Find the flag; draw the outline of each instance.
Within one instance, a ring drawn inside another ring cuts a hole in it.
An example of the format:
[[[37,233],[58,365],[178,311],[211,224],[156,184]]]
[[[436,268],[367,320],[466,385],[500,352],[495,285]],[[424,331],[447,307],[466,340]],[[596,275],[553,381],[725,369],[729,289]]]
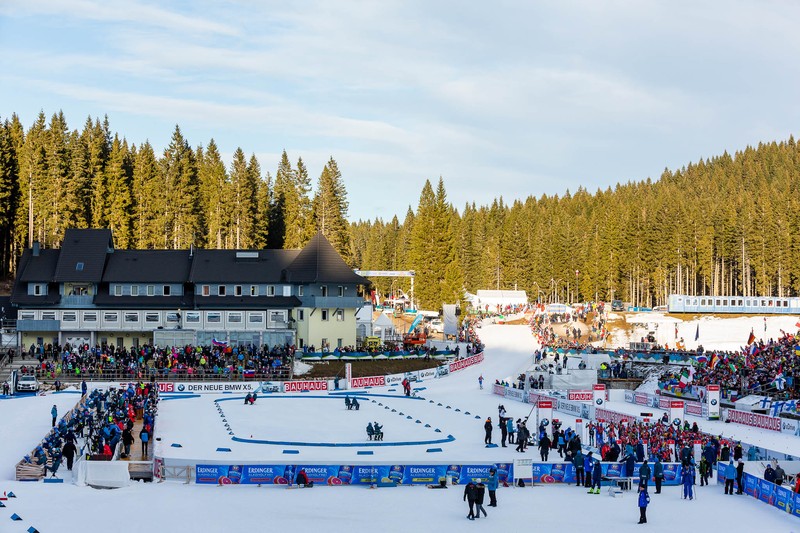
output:
[[[695,341],[697,341],[699,338],[699,322],[697,325],[695,337]]]
[[[227,347],[228,343],[225,341],[219,341],[215,338],[212,339],[212,344],[213,346],[222,347]]]
[[[713,353],[710,360],[710,364],[709,365],[712,370],[716,367],[720,360],[719,356],[715,353]]]
[[[796,326],[799,330],[800,328],[800,321],[799,321],[796,323]]]
[[[684,368],[681,373],[679,382],[678,386],[683,390],[692,380],[691,373],[689,368]]]
[[[771,383],[771,385],[775,387],[779,390],[784,390],[785,384],[786,384],[786,380],[782,372],[779,372]]]
[[[707,356],[703,355],[699,355],[695,357],[696,361],[700,363],[706,363],[708,360]]]
[[[755,340],[755,336],[753,330],[751,329],[746,345],[749,346],[753,344]]]

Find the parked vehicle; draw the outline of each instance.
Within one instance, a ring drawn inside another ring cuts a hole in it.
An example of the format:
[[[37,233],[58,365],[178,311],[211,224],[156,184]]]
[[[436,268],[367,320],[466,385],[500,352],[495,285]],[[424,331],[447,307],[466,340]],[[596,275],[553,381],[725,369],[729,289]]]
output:
[[[440,319],[432,319],[429,324],[428,327],[431,332],[442,333],[443,333],[443,321]]]
[[[36,377],[32,375],[24,375],[19,377],[17,381],[16,390],[18,392],[38,392],[40,387],[39,383]]]

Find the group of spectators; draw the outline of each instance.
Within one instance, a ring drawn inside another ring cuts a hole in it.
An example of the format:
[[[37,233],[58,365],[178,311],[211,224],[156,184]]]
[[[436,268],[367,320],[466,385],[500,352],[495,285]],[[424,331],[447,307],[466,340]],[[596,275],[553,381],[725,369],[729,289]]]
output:
[[[82,384],[82,395],[78,404],[56,423],[57,412],[55,404],[50,412],[53,417],[53,428],[32,453],[23,457],[23,463],[43,466],[45,474],[55,475],[64,460],[68,470],[72,470],[74,459],[83,453],[94,459],[110,459],[115,455],[117,446],[121,444],[120,457],[128,457],[134,440],[133,429],[136,421],[141,419],[142,425],[138,436],[141,443],[143,459],[148,456],[149,443],[152,439],[158,402],[157,388],[154,383],[130,383],[127,388],[104,390],[95,389],[88,393],[85,380]]]
[[[205,346],[161,347],[150,345],[129,348],[110,345],[95,346],[83,345],[75,347],[68,345],[51,350],[51,358],[46,357],[46,351],[38,352],[39,364],[34,367],[20,367],[21,373],[34,373],[39,377],[57,378],[62,375],[91,378],[116,373],[119,379],[144,379],[150,377],[224,376],[234,378],[258,377],[270,379],[288,378],[289,370],[295,351],[294,346],[239,346]]]
[[[712,383],[721,385],[724,390],[735,391],[741,396],[749,394],[777,393],[783,395],[784,399],[800,399],[800,389],[797,382],[797,377],[800,373],[800,339],[795,335],[784,333],[780,338],[757,342],[737,352],[705,351],[700,347],[696,354],[701,360],[694,365],[694,375],[689,387],[702,386]],[[680,381],[674,372],[667,372],[659,380],[662,388]]]

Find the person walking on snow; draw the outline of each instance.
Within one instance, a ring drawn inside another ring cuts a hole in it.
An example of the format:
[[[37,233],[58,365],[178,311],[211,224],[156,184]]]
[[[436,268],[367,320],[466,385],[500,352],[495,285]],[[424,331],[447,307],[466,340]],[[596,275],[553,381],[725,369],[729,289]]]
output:
[[[686,499],[688,496],[689,501],[693,499],[693,493],[694,471],[693,467],[691,466],[682,465],[681,470],[681,479],[683,486],[683,499]]]
[[[492,432],[493,428],[492,425],[491,418],[487,418],[487,419],[484,425],[485,433],[485,444],[487,445],[492,444]]]
[[[657,454],[655,461],[653,469],[656,490],[655,493],[660,495],[661,491],[661,486],[664,478],[664,474],[663,465],[659,456]]]
[[[488,516],[483,506],[483,503],[485,495],[485,485],[483,484],[481,479],[477,479],[476,482],[475,512],[476,518],[480,518],[481,511],[483,513],[484,517]]]
[[[483,390],[483,383],[484,379],[482,375],[480,375],[478,379],[479,385],[479,389]]]
[[[639,471],[639,485],[647,487],[648,486],[651,472],[650,466],[647,464],[647,460],[645,459]]]
[[[466,517],[470,520],[474,520],[475,516],[474,512],[474,508],[476,495],[476,486],[471,480],[465,487],[463,501],[467,501],[469,508],[469,513]]]
[[[592,484],[589,493],[600,494],[600,489],[602,477],[602,467],[600,461],[595,461],[592,467]]]
[[[57,415],[58,411],[57,410],[57,406],[54,404],[51,409],[52,423],[52,427],[55,427],[57,419]]]
[[[647,523],[646,510],[647,506],[650,502],[650,498],[646,486],[640,486],[639,491],[638,506],[640,510],[640,519],[638,523],[639,524]]]

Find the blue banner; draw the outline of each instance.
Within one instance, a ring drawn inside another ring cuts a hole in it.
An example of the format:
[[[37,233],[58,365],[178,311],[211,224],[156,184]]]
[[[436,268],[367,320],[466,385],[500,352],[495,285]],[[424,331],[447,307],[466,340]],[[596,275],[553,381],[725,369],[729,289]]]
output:
[[[774,500],[774,489],[775,485],[773,483],[763,480],[759,480],[757,490],[756,497],[762,501],[769,504],[773,504]]]
[[[758,478],[748,473],[744,473],[744,492],[752,497],[756,497],[757,491],[758,482]]]
[[[787,505],[790,506],[794,503],[794,493],[790,490],[785,487],[779,486],[775,486],[775,496],[774,505],[784,512],[788,511],[787,510]]]
[[[576,483],[576,472],[573,464],[566,463],[533,463],[532,468],[532,482],[537,483]],[[664,464],[664,476],[663,485],[680,485],[680,464]],[[618,463],[601,463],[602,474],[604,478],[618,478],[623,477],[624,466]],[[638,479],[641,464],[637,464],[631,477]],[[649,481],[654,482],[651,465],[651,475]],[[591,477],[591,472],[585,472],[586,477]]]
[[[509,463],[479,465],[302,465],[196,465],[196,484],[267,484],[284,485],[293,484],[299,470],[304,470],[309,480],[317,484],[332,485],[370,484],[389,481],[404,485],[427,484],[438,484],[440,479],[449,478],[462,485],[477,479],[485,480],[489,478],[489,468],[496,468],[500,483],[513,483],[513,465]]]

